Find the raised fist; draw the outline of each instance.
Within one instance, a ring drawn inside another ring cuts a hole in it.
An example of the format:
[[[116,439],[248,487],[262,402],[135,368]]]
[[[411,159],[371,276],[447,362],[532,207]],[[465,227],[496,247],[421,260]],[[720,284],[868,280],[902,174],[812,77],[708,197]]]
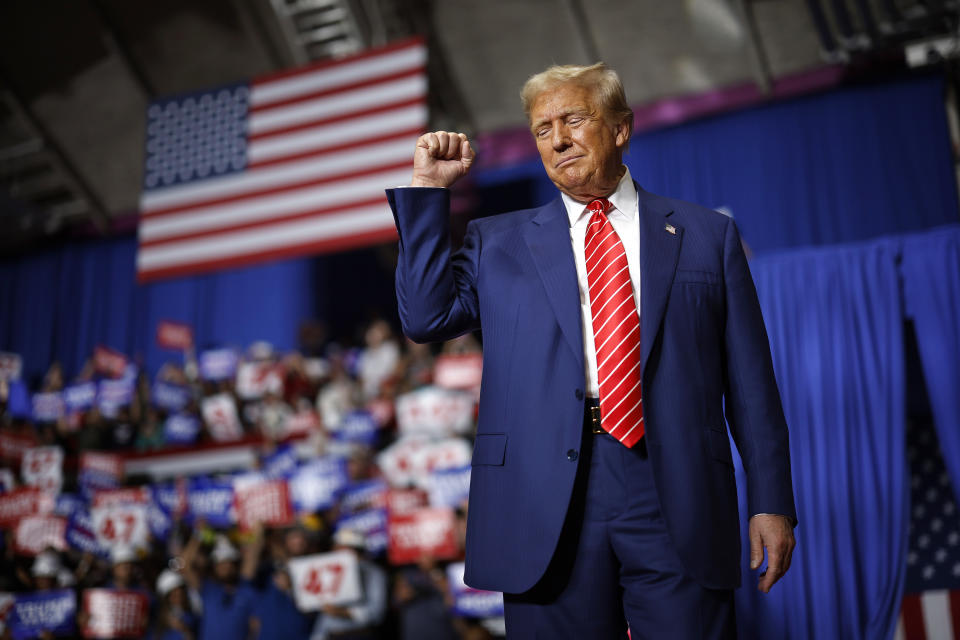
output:
[[[418,187],[449,187],[468,172],[475,158],[475,154],[465,134],[440,131],[424,134],[418,139],[415,150],[413,175],[411,186]]]

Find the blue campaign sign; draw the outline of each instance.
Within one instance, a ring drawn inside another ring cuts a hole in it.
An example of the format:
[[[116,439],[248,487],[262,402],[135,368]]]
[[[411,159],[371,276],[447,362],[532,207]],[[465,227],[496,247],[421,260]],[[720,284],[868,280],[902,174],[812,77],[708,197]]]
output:
[[[76,597],[72,589],[52,591],[17,594],[8,619],[13,638],[17,640],[40,637],[42,631],[49,631],[55,636],[75,633]]]
[[[233,484],[229,481],[221,481],[201,477],[190,479],[187,490],[187,520],[192,522],[200,518],[212,527],[224,528],[232,526],[236,520],[233,506],[234,496]]]
[[[58,392],[47,392],[45,393],[35,393],[32,398],[32,415],[34,420],[38,422],[56,422],[63,414],[63,400],[62,395]]]
[[[71,385],[64,388],[63,393],[63,398],[66,410],[70,413],[85,411],[93,407],[95,403],[97,395],[97,386],[95,382],[90,381]]]
[[[152,501],[147,507],[147,521],[148,527],[153,538],[159,541],[166,541],[172,531],[173,525],[173,521],[171,517],[165,510]]]
[[[88,510],[85,508],[76,512],[69,518],[65,534],[65,539],[70,547],[83,552],[87,552],[102,556],[108,556],[109,550],[101,545],[98,540],[95,531],[94,524]]]
[[[347,485],[348,481],[345,461],[339,458],[328,457],[318,459],[301,466],[289,479],[289,486],[292,502],[296,511],[300,513],[311,513],[332,507],[338,492]]]
[[[293,474],[296,470],[298,465],[298,461],[294,447],[288,443],[277,447],[275,451],[261,458],[261,468],[264,474],[270,478],[287,478]]]
[[[364,534],[366,550],[370,553],[376,555],[386,551],[389,541],[387,508],[377,508],[361,511],[341,518],[337,521],[335,530],[346,529],[351,529]]]
[[[235,376],[238,364],[238,357],[236,352],[232,349],[217,349],[202,352],[199,357],[199,368],[201,377],[205,380],[212,381],[217,381],[229,379]]]
[[[87,504],[85,499],[75,494],[66,492],[57,495],[54,511],[55,514],[69,518],[79,511],[86,509]]]
[[[158,380],[154,383],[152,391],[152,401],[155,406],[168,412],[173,413],[181,411],[186,407],[190,400],[190,390],[186,387]]]
[[[171,482],[163,484],[155,484],[150,487],[151,491],[151,498],[154,503],[170,516],[174,515],[184,507],[182,503],[183,497],[176,482]]]
[[[349,442],[363,444],[371,446],[376,442],[378,424],[371,412],[364,410],[355,410],[344,415],[338,429],[332,433],[334,439],[343,442]]]
[[[189,414],[178,414],[171,415],[167,418],[164,424],[164,429],[165,441],[169,444],[193,444],[197,439],[201,429],[201,424],[198,418]]]
[[[7,403],[7,413],[14,418],[32,418],[32,409],[31,398],[26,385],[22,379],[8,382],[9,387],[9,391]]]
[[[350,484],[340,492],[339,499],[340,511],[344,514],[353,514],[367,509],[385,507],[386,505],[388,486],[384,480],[370,480]]]
[[[478,590],[469,587],[463,581],[464,563],[459,562],[448,565],[447,569],[449,590],[453,599],[452,611],[455,615],[474,618],[485,618],[500,617],[504,615],[503,593]]]
[[[109,417],[116,415],[117,409],[131,404],[133,399],[135,388],[135,379],[125,378],[118,379],[101,379],[98,385],[97,396],[97,405],[102,414]]]
[[[468,498],[470,482],[471,466],[467,466],[435,471],[428,477],[428,493],[431,506],[443,506],[456,507]]]

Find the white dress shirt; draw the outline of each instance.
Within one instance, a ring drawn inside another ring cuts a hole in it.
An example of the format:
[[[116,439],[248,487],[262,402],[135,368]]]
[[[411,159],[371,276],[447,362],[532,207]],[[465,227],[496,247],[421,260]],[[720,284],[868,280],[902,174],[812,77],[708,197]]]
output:
[[[561,194],[570,221],[570,233],[579,287],[583,332],[583,344],[585,368],[586,394],[595,398],[599,397],[596,355],[584,250],[586,232],[591,214],[584,205],[565,194]],[[623,245],[625,252],[638,315],[640,311],[640,244],[638,195],[628,168],[624,167],[625,171],[614,193],[607,198],[612,204],[607,216]]]

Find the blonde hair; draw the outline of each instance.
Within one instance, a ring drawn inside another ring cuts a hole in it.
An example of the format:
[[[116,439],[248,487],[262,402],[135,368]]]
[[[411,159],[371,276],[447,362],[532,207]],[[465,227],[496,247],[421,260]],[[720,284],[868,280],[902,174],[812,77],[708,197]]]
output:
[[[521,91],[521,97],[525,114],[529,122],[531,108],[537,97],[542,93],[568,83],[578,85],[594,92],[604,112],[605,119],[610,123],[618,123],[626,120],[631,134],[633,123],[633,111],[628,105],[622,83],[617,73],[601,61],[590,66],[572,65],[554,65],[543,71],[530,77],[525,83]]]

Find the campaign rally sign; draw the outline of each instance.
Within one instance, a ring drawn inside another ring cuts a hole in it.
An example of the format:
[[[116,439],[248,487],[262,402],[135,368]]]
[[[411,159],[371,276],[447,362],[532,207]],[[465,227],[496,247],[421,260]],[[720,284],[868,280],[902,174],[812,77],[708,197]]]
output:
[[[482,367],[482,354],[478,353],[470,354],[444,354],[436,357],[434,367],[434,383],[439,386],[450,389],[469,390],[479,389],[481,381]]]
[[[404,434],[423,434],[440,436],[466,433],[472,428],[475,402],[472,394],[433,386],[423,388],[398,396],[396,400],[396,418],[399,431]]]
[[[348,479],[345,461],[339,458],[327,457],[311,461],[301,466],[289,479],[290,494],[295,508],[298,513],[311,513],[333,507],[337,493],[348,484]]]
[[[32,515],[20,519],[15,530],[14,545],[17,552],[23,555],[35,556],[49,547],[62,551],[67,549],[66,533],[67,525],[67,519],[63,517],[54,515]]]
[[[99,373],[103,375],[115,378],[119,378],[123,377],[126,371],[128,362],[126,356],[122,353],[102,345],[95,347],[93,359],[95,370]]]
[[[294,517],[288,486],[285,480],[270,480],[235,488],[235,505],[238,524],[243,530],[249,530],[259,523],[264,525],[277,527],[290,525],[293,521]]]
[[[16,640],[23,640],[37,638],[45,631],[55,635],[70,635],[74,633],[76,612],[76,598],[73,589],[57,590],[17,594],[8,622],[12,637]]]
[[[21,476],[25,485],[39,487],[53,492],[58,493],[62,485],[63,479],[62,468],[64,456],[63,450],[58,446],[47,446],[27,449],[24,453],[21,466]]]
[[[75,413],[88,410],[93,407],[96,402],[97,394],[97,386],[95,382],[90,381],[66,386],[62,392],[65,408],[68,413]]]
[[[460,553],[455,530],[455,517],[452,509],[427,507],[402,515],[390,512],[388,526],[389,535],[388,558],[391,564],[398,565],[416,563],[426,556],[439,560],[455,560]]]
[[[0,352],[0,379],[10,381],[19,380],[22,372],[22,357],[18,354],[10,352]]]
[[[428,506],[428,497],[426,493],[419,489],[390,489],[387,495],[387,506],[388,512],[392,515],[404,515],[409,514],[424,507]]]
[[[80,551],[105,556],[109,554],[109,549],[100,544],[96,534],[93,521],[87,508],[74,513],[68,520],[65,537],[69,546]]]
[[[221,393],[204,398],[202,405],[202,415],[212,438],[219,442],[238,440],[244,435],[233,397],[228,393]]]
[[[103,379],[98,383],[97,398],[97,405],[101,413],[108,417],[115,417],[119,408],[129,406],[133,401],[136,382],[135,378],[123,377],[118,379]]]
[[[38,442],[35,432],[31,429],[29,432],[17,434],[12,433],[0,432],[0,455],[4,460],[19,462],[22,458],[24,451],[32,447],[37,446]]]
[[[52,513],[69,518],[79,511],[86,508],[86,501],[78,495],[71,493],[61,493],[56,497],[55,506]]]
[[[362,410],[356,410],[344,414],[336,429],[332,431],[333,438],[342,442],[356,443],[373,446],[376,442],[379,425],[370,411]]]
[[[283,393],[284,383],[284,371],[279,365],[268,362],[245,362],[239,366],[237,371],[236,386],[237,392],[240,397],[247,400],[259,399],[268,393],[279,395]]]
[[[183,478],[171,482],[160,484],[155,484],[150,487],[152,502],[158,506],[169,515],[173,517],[180,517],[187,512],[187,491],[186,482]]]
[[[189,479],[187,487],[187,519],[192,522],[201,519],[212,527],[223,528],[232,526],[235,521],[234,500],[234,491],[233,484],[228,481],[217,481],[202,477]]]
[[[435,471],[430,475],[427,489],[431,506],[442,506],[455,507],[460,505],[468,499],[471,473],[471,466],[466,465],[462,467]]]
[[[473,618],[485,618],[500,617],[504,615],[503,593],[473,589],[466,585],[463,579],[465,566],[463,562],[456,562],[447,566],[447,574],[450,593],[453,603],[452,610],[455,615]]]
[[[356,602],[362,597],[362,587],[357,556],[350,551],[343,550],[289,559],[288,566],[293,587],[296,605],[302,611],[316,611],[327,605],[348,605]]]
[[[382,480],[370,480],[350,484],[341,491],[339,498],[340,513],[345,514],[352,514],[369,509],[386,508],[388,487]]]
[[[188,404],[191,397],[190,390],[184,386],[173,384],[162,380],[158,380],[154,382],[152,390],[152,400],[154,405],[159,408],[171,413],[182,411]]]
[[[91,507],[103,507],[124,504],[146,504],[150,502],[151,494],[148,487],[143,486],[139,487],[111,488],[98,490],[94,492],[91,500]]]
[[[388,513],[386,508],[374,508],[354,513],[340,518],[336,523],[335,532],[343,529],[347,529],[360,532],[364,535],[364,542],[366,550],[373,555],[378,555],[386,551],[389,539],[388,532]]]
[[[201,378],[208,381],[217,381],[226,380],[234,377],[237,371],[238,359],[237,353],[232,349],[227,348],[223,349],[209,350],[201,353],[199,357],[199,367]]]
[[[151,502],[146,507],[148,529],[153,540],[166,541],[173,529],[173,520],[168,513],[155,503]]]
[[[64,415],[64,407],[62,395],[58,392],[33,393],[32,400],[32,415],[35,422],[55,422]]]
[[[284,478],[288,477],[294,473],[298,466],[298,461],[295,449],[291,444],[282,444],[270,453],[262,456],[260,460],[260,467],[262,471],[267,477],[274,478]]]
[[[91,519],[99,544],[107,548],[112,548],[119,545],[130,545],[140,549],[149,549],[149,526],[147,516],[147,504],[126,504],[112,504],[108,506],[96,507],[91,508]]]
[[[425,488],[429,485],[429,475],[437,470],[462,467],[470,464],[472,449],[463,438],[448,438],[436,440],[420,435],[414,435],[401,438],[378,455],[377,462],[384,475],[393,486],[402,487],[414,485]]]
[[[149,603],[147,595],[136,590],[98,589],[84,589],[83,596],[83,611],[87,614],[82,633],[84,638],[144,638],[148,621]]]
[[[53,511],[55,504],[55,498],[51,493],[36,487],[21,487],[0,495],[0,528],[12,528],[21,518],[33,515],[47,514]]]
[[[185,351],[193,346],[193,330],[189,325],[181,323],[165,320],[158,322],[156,339],[157,343],[161,348]]]
[[[188,414],[177,413],[169,416],[164,423],[164,435],[166,444],[175,444],[182,445],[193,444],[198,439],[201,429],[201,424],[199,419],[195,416]]]
[[[112,488],[119,485],[124,475],[123,460],[119,455],[101,452],[88,451],[81,453],[80,458],[79,483],[84,494],[89,496],[99,489]]]

